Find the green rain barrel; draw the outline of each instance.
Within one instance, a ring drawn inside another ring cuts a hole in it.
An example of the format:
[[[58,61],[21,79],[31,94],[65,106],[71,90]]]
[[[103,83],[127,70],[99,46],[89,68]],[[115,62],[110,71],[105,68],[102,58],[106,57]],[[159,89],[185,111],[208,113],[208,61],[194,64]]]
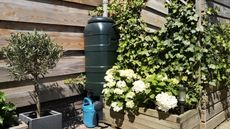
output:
[[[116,56],[117,56],[116,52],[118,39],[114,28],[114,22],[112,19],[105,17],[93,17],[88,21],[88,25],[85,28],[84,32],[85,50],[85,57],[86,85],[86,89],[87,91],[92,93],[92,96],[96,97],[100,97],[103,88],[105,72],[110,68],[112,67],[116,60]]]

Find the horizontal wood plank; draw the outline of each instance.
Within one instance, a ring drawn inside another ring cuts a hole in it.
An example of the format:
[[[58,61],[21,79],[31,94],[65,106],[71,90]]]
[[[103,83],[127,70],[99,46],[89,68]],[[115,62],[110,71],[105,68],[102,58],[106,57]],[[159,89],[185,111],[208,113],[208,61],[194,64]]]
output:
[[[109,121],[113,122],[112,124],[118,127],[120,127],[125,129],[128,127],[126,126],[133,128],[138,126],[142,126],[142,128],[147,129],[179,129],[179,124],[177,123],[172,122],[168,121],[160,120],[156,118],[147,116],[142,114],[140,114],[134,117],[135,116],[124,115],[120,113],[112,113],[108,110],[110,109],[105,109],[107,110],[103,110],[103,111],[105,115],[105,119],[110,119]],[[117,124],[116,122],[117,120]]]
[[[183,120],[185,121],[181,124],[181,129],[192,129],[198,126],[200,121],[200,116],[198,112],[196,114],[191,116],[187,115],[187,118]]]
[[[143,108],[140,109],[138,114],[136,115],[135,116],[127,113],[118,113],[111,110],[109,106],[105,105],[103,110],[104,114],[104,121],[105,119],[106,123],[111,124],[117,127],[126,128],[134,128],[138,125],[143,126],[142,128],[151,129],[192,129],[197,127],[198,125],[199,127],[200,118],[199,114],[197,110],[192,110],[188,111],[181,115],[175,115],[169,114],[169,116],[165,116],[161,117],[161,116],[163,113],[163,111],[161,115],[158,111],[151,109],[144,110]],[[179,118],[181,118],[180,122],[176,120]],[[172,121],[168,121],[170,120],[168,118],[172,119]]]
[[[146,6],[157,11],[161,13],[166,14],[168,13],[168,9],[164,6],[165,0],[148,0],[146,4]]]
[[[45,33],[49,35],[53,41],[57,43],[58,45],[62,46],[64,50],[84,50],[84,44],[83,33],[65,32],[54,32],[42,31]],[[33,30],[27,31],[20,30],[4,29],[0,28],[0,48],[8,45],[8,41],[7,40],[10,36],[11,33],[24,32],[30,32]]]
[[[44,84],[41,88],[41,94],[40,96],[41,102],[45,102],[59,99],[67,97],[69,97],[81,94],[82,92],[81,88],[79,86],[75,85],[76,86],[71,86],[65,85],[63,81],[58,81],[56,82],[52,82],[44,83]],[[34,104],[34,102],[31,96],[31,94],[34,89],[33,85],[25,85],[27,86],[23,86],[14,88],[10,88],[1,90],[2,91],[6,94],[7,101],[9,101],[13,103],[18,107],[22,107]]]
[[[217,21],[219,24],[219,22],[222,23],[230,23],[230,19],[229,19],[225,17],[217,16],[218,17],[214,18],[215,20],[213,21]]]
[[[229,107],[230,107],[230,97],[227,97],[227,98],[217,103],[205,110],[202,110],[200,111],[201,115],[201,121],[204,122],[208,121],[210,119],[219,113],[223,111]]]
[[[12,0],[1,0],[0,3],[0,9],[1,7],[0,16],[0,20],[11,21],[16,21],[33,23],[52,24],[60,25],[73,26],[84,26],[86,25],[89,18],[88,14],[88,10],[81,9],[69,7],[67,7],[59,5],[55,5],[44,3],[32,1],[22,0],[18,1]]]
[[[82,50],[84,49],[83,32],[83,28],[81,27],[63,26],[57,25],[53,25],[35,24],[31,23],[15,22],[4,21],[0,21],[0,48],[7,45],[9,43],[5,40],[9,38],[11,33],[24,32],[30,32],[36,29],[37,31],[41,31],[48,34],[54,41],[55,42],[62,46],[66,50]]]
[[[156,27],[163,27],[165,22],[166,22],[166,19],[164,17],[157,14],[151,12],[147,10],[143,9],[141,13],[141,18],[142,18],[145,23],[146,21],[146,23]]]
[[[208,94],[213,93],[217,91],[219,91],[226,88],[225,86],[218,85],[216,86],[208,86],[204,87],[205,89],[205,90]]]
[[[178,118],[180,117],[177,115],[171,115],[170,113],[166,113],[159,111],[150,109],[140,108],[139,111],[142,115],[143,114],[157,118],[163,119],[167,121],[175,122],[179,122]]]
[[[216,91],[217,92],[213,92],[207,95],[208,99],[208,102],[206,106],[207,108],[212,106],[217,103],[223,100],[224,99],[225,99],[230,96],[230,89],[226,88],[224,88],[224,89]]]
[[[230,7],[230,1],[228,0],[212,0],[213,2],[221,4],[225,6],[226,6]]]
[[[55,68],[49,71],[49,73],[44,77],[51,77],[67,75],[74,74],[78,73],[85,72],[85,60],[84,56],[67,56],[69,57],[64,57],[60,59],[60,60]],[[0,62],[0,88],[2,82],[7,82],[16,81],[10,77],[6,68],[6,63],[4,62]]]
[[[227,17],[230,21],[230,2],[227,2],[227,1],[222,4],[222,3],[217,2],[213,1],[215,2],[208,2],[209,7],[219,8],[217,9],[219,9],[218,16],[225,17],[227,20]]]
[[[230,111],[230,109],[229,107],[227,111],[223,111],[220,113],[216,115],[216,116],[209,120],[205,122],[201,122],[200,125],[200,129],[213,129],[223,122],[225,120],[228,118],[229,118],[228,113],[226,113]]]
[[[62,0],[65,1],[70,2],[83,4],[87,5],[96,6],[100,6],[98,5],[102,4],[102,0]]]

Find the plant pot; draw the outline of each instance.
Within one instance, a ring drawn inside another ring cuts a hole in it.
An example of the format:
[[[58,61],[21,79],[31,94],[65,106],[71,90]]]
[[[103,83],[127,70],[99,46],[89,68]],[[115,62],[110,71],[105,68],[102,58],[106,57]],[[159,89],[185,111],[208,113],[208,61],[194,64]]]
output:
[[[23,113],[19,114],[19,119],[20,119],[26,123],[27,125],[28,123],[28,129],[62,129],[62,114],[58,112],[51,110],[47,111],[44,111],[42,116],[39,118],[36,117],[36,113],[34,111],[30,112]]]
[[[140,108],[139,113],[140,114],[134,115],[136,116],[130,114],[117,112],[112,111],[107,105],[103,110],[104,115],[103,120],[103,122],[109,124],[113,126],[122,128],[123,129],[199,129],[200,127],[200,118],[198,110],[194,109],[195,110],[190,110],[180,115],[175,115],[168,113],[162,112],[152,109],[148,109]]]
[[[28,125],[21,121],[20,120],[19,125],[7,128],[10,129],[28,129]]]

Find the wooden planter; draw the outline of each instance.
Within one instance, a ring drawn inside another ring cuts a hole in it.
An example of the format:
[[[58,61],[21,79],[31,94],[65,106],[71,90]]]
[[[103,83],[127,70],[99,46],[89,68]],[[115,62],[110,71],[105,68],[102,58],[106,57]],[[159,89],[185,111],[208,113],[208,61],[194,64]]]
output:
[[[205,107],[201,110],[200,111],[201,115],[200,113],[201,118],[200,129],[213,129],[230,117],[230,89],[226,88],[218,88],[218,87],[214,89],[212,88],[206,90],[208,93],[207,97],[208,101],[206,107]]]
[[[118,127],[124,129],[199,129],[200,127],[200,116],[198,110],[190,110],[181,115],[172,115],[167,113],[156,111],[158,110],[148,109],[146,110],[142,108],[139,110],[139,114],[137,115],[136,116],[122,113],[118,113],[111,110],[109,106],[105,106],[103,110],[103,122],[111,125],[115,127]]]
[[[181,115],[173,115],[151,109],[146,110],[142,108],[139,110],[140,114],[135,116],[127,114],[114,112],[107,106],[104,107],[103,112],[103,122],[111,125],[115,127],[119,127],[123,129],[214,129],[230,117],[230,89],[226,88],[216,87],[212,87],[206,90],[208,94],[207,95],[207,104],[202,109],[198,110],[194,109],[195,110],[190,110]]]

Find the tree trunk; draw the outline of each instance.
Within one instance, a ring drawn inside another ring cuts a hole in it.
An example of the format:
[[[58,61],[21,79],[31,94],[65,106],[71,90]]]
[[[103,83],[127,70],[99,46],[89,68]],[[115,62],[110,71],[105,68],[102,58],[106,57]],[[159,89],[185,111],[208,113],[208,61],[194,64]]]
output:
[[[34,80],[35,84],[34,85],[34,97],[33,95],[36,106],[36,111],[37,117],[38,119],[41,115],[41,111],[40,98],[40,87],[39,89],[40,83],[38,77],[35,77]]]

